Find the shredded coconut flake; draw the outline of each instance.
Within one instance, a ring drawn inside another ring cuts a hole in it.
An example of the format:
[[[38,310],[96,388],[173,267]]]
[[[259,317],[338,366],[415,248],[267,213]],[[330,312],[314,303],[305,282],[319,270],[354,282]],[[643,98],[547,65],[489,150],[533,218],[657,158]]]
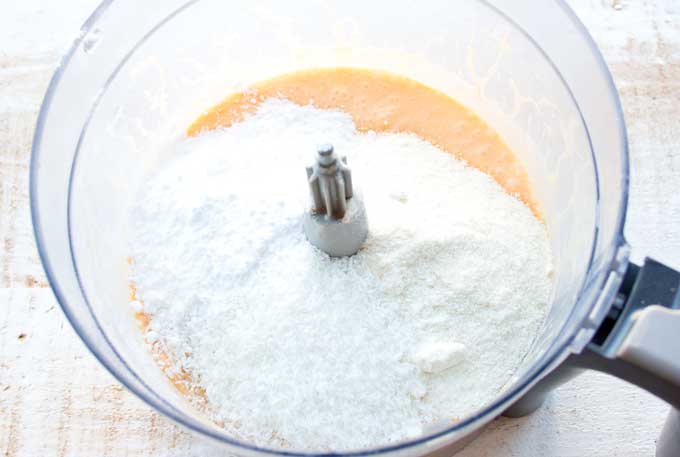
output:
[[[172,157],[147,180],[131,213],[131,249],[134,259],[133,278],[150,319],[149,332],[161,341],[176,361],[204,388],[212,416],[234,436],[261,445],[307,450],[345,450],[380,445],[418,435],[433,424],[470,414],[494,398],[520,365],[548,309],[550,256],[545,229],[524,204],[508,194],[486,174],[469,167],[429,143],[409,134],[358,133],[348,114],[269,99],[251,117],[231,127],[178,142]],[[362,190],[369,219],[370,235],[358,255],[333,260],[305,241],[301,218],[309,198],[304,166],[310,164],[317,143],[332,142],[339,154],[347,155],[356,185]]]

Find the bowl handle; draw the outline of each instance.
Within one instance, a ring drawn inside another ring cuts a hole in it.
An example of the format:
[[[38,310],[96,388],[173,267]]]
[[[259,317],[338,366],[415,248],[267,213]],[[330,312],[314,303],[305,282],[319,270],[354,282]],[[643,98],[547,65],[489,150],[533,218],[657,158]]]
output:
[[[669,403],[672,407],[657,446],[657,457],[680,457],[680,272],[647,257],[642,267],[633,264],[629,265],[618,293],[606,317],[590,342],[580,354],[572,354],[556,369],[547,375],[521,398],[502,414],[509,417],[520,417],[535,411],[543,402],[550,391],[588,369],[598,370],[618,377],[645,389]]]

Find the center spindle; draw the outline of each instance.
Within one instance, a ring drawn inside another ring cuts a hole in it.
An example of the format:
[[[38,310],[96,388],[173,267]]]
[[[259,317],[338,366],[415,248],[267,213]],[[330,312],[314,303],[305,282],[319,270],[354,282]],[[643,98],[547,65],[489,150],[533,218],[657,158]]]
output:
[[[359,249],[367,236],[368,228],[365,208],[360,194],[353,187],[351,172],[347,165],[346,157],[339,158],[331,144],[323,144],[318,147],[315,163],[306,169],[311,196],[311,208],[305,213],[304,228],[307,239],[315,246],[333,257],[349,256],[355,254]]]

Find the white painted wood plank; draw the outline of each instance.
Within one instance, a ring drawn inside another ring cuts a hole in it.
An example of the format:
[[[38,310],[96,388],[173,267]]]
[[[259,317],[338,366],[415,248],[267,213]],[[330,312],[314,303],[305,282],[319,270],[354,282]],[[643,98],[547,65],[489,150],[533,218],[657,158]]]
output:
[[[33,242],[28,205],[28,161],[32,131],[39,104],[58,56],[97,1],[87,0],[60,2],[28,0],[3,3],[0,19],[0,450],[5,457],[46,455],[81,456],[221,455],[155,412],[123,389],[93,358],[68,325],[46,284]],[[627,234],[638,258],[647,253],[680,268],[680,111],[680,3],[673,0],[573,0],[569,1],[594,36],[611,68],[621,93],[629,130],[632,166],[631,195]],[[654,443],[667,407],[648,394],[612,378],[592,372],[559,389],[544,408],[531,417],[519,420],[499,419],[461,456],[628,456],[653,455]]]

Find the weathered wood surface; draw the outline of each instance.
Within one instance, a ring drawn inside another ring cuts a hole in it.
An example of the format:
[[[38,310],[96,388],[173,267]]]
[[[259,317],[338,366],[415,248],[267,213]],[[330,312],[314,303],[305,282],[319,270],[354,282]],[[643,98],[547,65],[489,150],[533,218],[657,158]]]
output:
[[[46,283],[34,245],[28,205],[28,166],[33,127],[42,96],[59,55],[93,6],[96,0],[70,0],[66,2],[29,1],[3,2],[0,15],[0,450],[3,456],[93,456],[220,455],[125,391],[91,356],[66,321]],[[632,182],[627,236],[636,249],[635,256],[649,254],[680,268],[680,70],[680,3],[674,0],[573,0],[569,1],[600,45],[621,93],[629,129],[632,163]],[[518,420],[498,419],[462,456],[630,456],[653,455],[654,442],[667,408],[649,395],[610,377],[589,373],[559,390],[544,408],[529,418]]]

